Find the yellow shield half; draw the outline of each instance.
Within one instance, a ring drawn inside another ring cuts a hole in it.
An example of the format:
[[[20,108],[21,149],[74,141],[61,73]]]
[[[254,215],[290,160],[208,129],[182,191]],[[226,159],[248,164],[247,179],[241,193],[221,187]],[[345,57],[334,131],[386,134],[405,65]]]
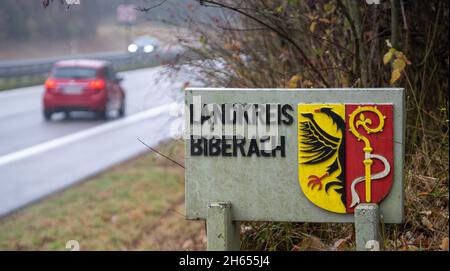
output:
[[[309,200],[319,207],[335,213],[346,213],[345,196],[345,143],[345,104],[298,104],[298,156],[299,160],[298,171],[299,180],[302,191]]]

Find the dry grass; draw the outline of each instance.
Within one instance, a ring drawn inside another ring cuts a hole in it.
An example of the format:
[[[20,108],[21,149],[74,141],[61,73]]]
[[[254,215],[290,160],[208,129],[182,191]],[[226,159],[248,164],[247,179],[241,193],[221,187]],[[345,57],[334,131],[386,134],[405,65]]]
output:
[[[205,250],[205,238],[204,223],[196,221],[185,221],[184,216],[184,170],[155,154],[150,153],[118,166],[96,177],[50,197],[5,218],[0,221],[0,250],[65,250],[66,241],[73,239],[79,241],[82,250]],[[162,149],[164,153],[182,152],[182,145],[169,144]]]
[[[449,200],[448,165],[448,148],[434,148],[425,152],[422,148],[407,157],[407,163],[405,169],[405,223],[398,225],[382,225],[383,246],[385,250],[443,250],[448,251],[449,223],[449,213],[448,204]],[[355,250],[354,228],[352,224],[288,223],[247,223],[243,226],[245,230],[243,238],[243,249],[254,250]]]

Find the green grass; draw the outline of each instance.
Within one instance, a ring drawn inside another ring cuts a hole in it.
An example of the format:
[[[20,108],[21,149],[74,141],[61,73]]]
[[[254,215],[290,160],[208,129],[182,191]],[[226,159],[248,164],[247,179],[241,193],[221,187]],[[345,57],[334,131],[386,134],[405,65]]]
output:
[[[38,76],[29,76],[16,78],[12,78],[0,79],[0,91],[4,90],[8,90],[18,88],[39,85],[43,84],[46,78],[42,75]]]
[[[150,242],[140,244],[149,228],[159,225],[162,215],[176,203],[182,201],[184,192],[183,170],[162,159],[155,154],[147,154],[110,170],[90,180],[77,185],[57,194],[53,195],[38,203],[0,220],[0,250],[65,250],[65,245],[68,240],[77,240],[80,244],[82,250],[112,250],[159,249]],[[166,153],[170,150],[182,148],[175,145],[170,145],[163,148]],[[181,221],[185,221],[183,216],[178,215]]]

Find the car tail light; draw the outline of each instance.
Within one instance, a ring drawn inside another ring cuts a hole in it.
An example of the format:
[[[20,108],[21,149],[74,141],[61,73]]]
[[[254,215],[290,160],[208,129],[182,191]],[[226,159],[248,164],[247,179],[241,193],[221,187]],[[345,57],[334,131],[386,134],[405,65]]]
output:
[[[47,79],[45,82],[45,87],[47,90],[51,90],[55,89],[57,84],[55,80],[51,79]]]
[[[94,80],[90,82],[88,87],[90,88],[88,89],[95,90],[101,90],[105,88],[105,84],[106,85],[104,80],[100,79],[95,79],[97,80]]]

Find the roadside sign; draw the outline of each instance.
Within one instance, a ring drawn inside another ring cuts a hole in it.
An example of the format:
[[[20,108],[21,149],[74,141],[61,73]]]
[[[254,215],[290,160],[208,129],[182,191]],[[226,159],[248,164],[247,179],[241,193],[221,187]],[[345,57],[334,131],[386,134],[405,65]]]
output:
[[[122,24],[126,24],[130,25],[135,23],[136,22],[137,14],[137,10],[136,10],[134,5],[130,4],[119,4],[117,8],[117,21]]]
[[[401,223],[403,219],[403,168],[404,146],[404,90],[395,88],[367,89],[235,89],[187,88],[186,93],[185,137],[186,153],[185,194],[187,219],[206,219],[211,203],[229,203],[232,211],[231,216],[233,221],[340,222],[354,222],[355,207],[363,203],[379,204],[380,212],[384,223]]]

